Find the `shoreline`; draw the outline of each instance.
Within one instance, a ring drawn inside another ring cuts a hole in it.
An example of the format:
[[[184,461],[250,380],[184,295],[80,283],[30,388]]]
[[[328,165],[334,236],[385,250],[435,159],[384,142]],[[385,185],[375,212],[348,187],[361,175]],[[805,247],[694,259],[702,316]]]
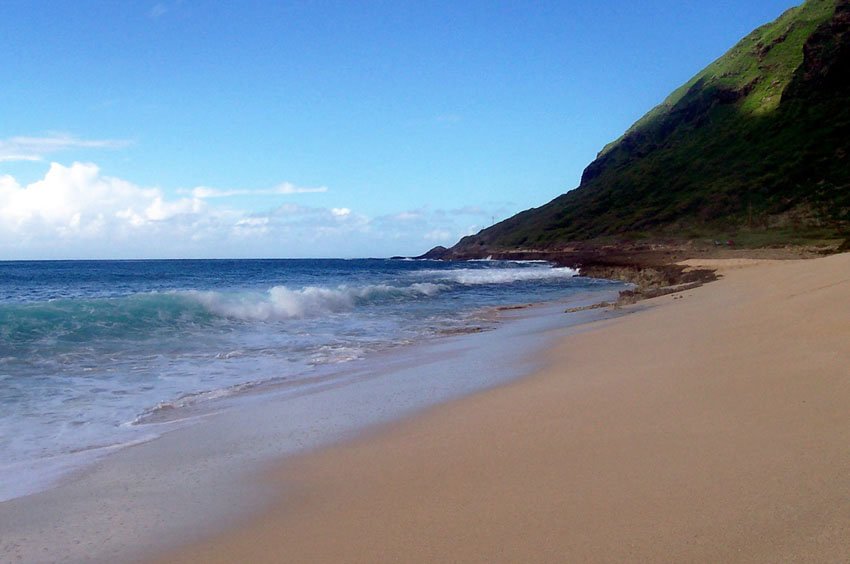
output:
[[[522,377],[536,368],[536,358],[524,358],[556,334],[570,332],[588,320],[609,317],[617,312],[594,312],[569,320],[561,316],[566,303],[585,303],[612,291],[572,296],[563,301],[497,312],[503,320],[492,331],[446,336],[379,354],[341,369],[345,375],[307,390],[270,390],[244,394],[222,410],[199,415],[199,421],[167,431],[151,441],[116,451],[46,490],[0,503],[0,560],[21,558],[25,561],[123,561],[139,559],[152,550],[178,546],[232,526],[267,506],[273,496],[267,485],[255,479],[269,463],[351,439],[378,426],[404,419],[432,406]]]
[[[351,379],[350,373],[362,373],[360,361],[366,359],[374,365],[374,359],[408,354],[407,348],[425,345],[436,339],[490,330],[513,306],[503,309],[493,305],[483,305],[476,309],[469,309],[441,329],[439,324],[415,335],[358,342],[354,341],[351,356],[340,361],[333,358],[333,349],[322,359],[322,347],[313,359],[304,354],[294,362],[281,368],[271,363],[254,362],[264,370],[252,370],[243,363],[239,378],[204,381],[205,387],[187,387],[170,396],[155,397],[146,403],[126,404],[135,408],[108,422],[113,430],[110,435],[108,424],[96,437],[52,451],[45,448],[36,456],[27,458],[14,450],[5,464],[0,460],[0,503],[48,489],[64,481],[65,477],[77,474],[113,453],[160,437],[196,420],[226,409],[231,409],[246,396],[287,393],[296,395],[335,385]],[[583,289],[567,295],[561,299],[582,301]],[[41,444],[24,434],[18,443],[36,445]],[[216,358],[229,358],[230,352],[216,354]],[[73,423],[82,425],[88,422],[84,419]],[[204,370],[210,371],[217,367],[207,365]],[[67,432],[66,436],[73,437],[76,432]],[[541,296],[541,304],[550,298]],[[236,348],[237,360],[242,351]],[[231,351],[226,345],[221,351]]]
[[[384,426],[374,433],[281,463],[265,483],[282,497],[263,513],[220,534],[161,557],[169,562],[277,561],[284,553],[288,561],[729,561],[836,561],[845,557],[850,533],[850,453],[847,449],[850,395],[847,367],[850,359],[850,254],[805,261],[717,261],[721,280],[702,288],[657,298],[639,315],[625,316],[612,323],[592,324],[548,349],[546,367],[534,375],[429,409],[425,414]]]

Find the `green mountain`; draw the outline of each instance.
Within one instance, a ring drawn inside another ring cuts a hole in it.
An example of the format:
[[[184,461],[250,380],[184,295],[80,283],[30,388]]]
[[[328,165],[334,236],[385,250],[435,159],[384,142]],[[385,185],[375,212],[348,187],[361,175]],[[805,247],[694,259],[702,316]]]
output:
[[[788,11],[773,22],[755,30],[634,124],[621,138],[606,146],[585,170],[579,187],[540,207],[530,209],[460,241],[450,252],[458,254],[515,249],[555,249],[576,241],[654,238],[681,240],[699,238],[735,237],[740,243],[753,245],[845,237],[850,223],[850,0],[811,0]]]

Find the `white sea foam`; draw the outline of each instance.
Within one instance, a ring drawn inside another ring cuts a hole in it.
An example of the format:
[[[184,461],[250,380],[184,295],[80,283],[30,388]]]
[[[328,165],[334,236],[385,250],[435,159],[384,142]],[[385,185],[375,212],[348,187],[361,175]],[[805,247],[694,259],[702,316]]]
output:
[[[465,285],[504,284],[525,281],[538,281],[573,278],[579,274],[578,270],[564,267],[551,268],[537,267],[527,268],[508,268],[466,269],[432,270],[422,272],[440,281],[449,281]]]
[[[491,319],[479,308],[552,299],[597,289],[591,279],[568,281],[577,271],[521,261],[448,263],[426,259],[402,264],[395,261],[218,261],[81,264],[5,265],[17,275],[0,278],[0,497],[40,488],[38,475],[65,474],[65,456],[74,453],[74,461],[85,459],[103,445],[122,445],[169,426],[184,425],[230,404],[231,397],[281,383],[299,390],[321,374],[344,370],[344,365],[403,344],[490,327]],[[6,476],[17,472],[28,467],[33,482],[8,482]],[[50,283],[34,295],[29,280],[35,275]]]
[[[160,402],[155,406],[145,410],[131,421],[124,423],[123,426],[133,426],[145,424],[169,422],[185,418],[193,417],[194,413],[186,408],[196,407],[201,404],[233,396],[256,387],[262,382],[249,381],[228,387],[185,394],[173,400]]]
[[[394,286],[382,284],[356,287],[341,286],[333,288],[310,286],[299,289],[291,289],[284,286],[274,286],[266,292],[252,292],[230,293],[211,291],[188,291],[183,293],[202,304],[208,311],[227,318],[249,321],[270,321],[309,317],[323,314],[350,310],[360,303],[370,302],[394,296],[403,297],[433,296],[445,289],[445,285],[430,283],[415,283],[408,286]]]
[[[358,360],[364,357],[367,351],[364,347],[330,346],[326,345],[319,348],[312,356],[310,362],[315,365],[322,364],[338,364]]]

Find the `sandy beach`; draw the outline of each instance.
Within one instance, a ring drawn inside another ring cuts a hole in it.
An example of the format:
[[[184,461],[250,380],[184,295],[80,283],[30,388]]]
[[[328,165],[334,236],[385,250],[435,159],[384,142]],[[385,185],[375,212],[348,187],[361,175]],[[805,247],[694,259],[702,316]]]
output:
[[[805,261],[721,261],[712,263],[723,278],[704,287],[638,304],[635,314],[590,325],[585,332],[567,337],[548,353],[547,367],[532,377],[432,409],[422,416],[384,427],[365,437],[284,462],[267,476],[281,496],[271,509],[227,532],[162,557],[162,562],[363,562],[464,561],[564,562],[685,561],[714,562],[847,561],[850,547],[850,254]]]

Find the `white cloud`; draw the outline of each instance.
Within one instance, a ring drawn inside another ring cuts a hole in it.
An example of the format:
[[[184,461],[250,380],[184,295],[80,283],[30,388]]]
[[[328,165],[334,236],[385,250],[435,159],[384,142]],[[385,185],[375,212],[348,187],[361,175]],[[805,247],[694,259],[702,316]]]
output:
[[[323,186],[319,187],[299,187],[287,182],[285,182],[272,189],[273,193],[282,194],[318,193],[323,193],[328,191],[328,188]]]
[[[128,146],[131,142],[124,140],[93,140],[81,139],[68,134],[58,133],[43,137],[33,137],[19,136],[0,140],[0,162],[23,161],[40,161],[50,154],[71,149],[115,149]]]
[[[313,207],[287,202],[271,210],[259,212],[235,208],[226,201],[203,197],[196,191],[171,196],[158,187],[143,187],[123,179],[104,175],[94,163],[75,163],[69,166],[52,163],[42,179],[23,186],[12,176],[0,174],[0,257],[10,259],[41,258],[115,258],[252,257],[388,256],[399,254],[418,254],[435,244],[451,245],[468,231],[467,226],[476,223],[486,211],[475,208],[448,210],[422,208],[372,218],[346,206]],[[298,193],[299,188],[289,183],[276,187],[277,193]]]
[[[143,188],[123,180],[102,175],[95,164],[74,163],[70,168],[53,162],[43,179],[23,187],[11,176],[0,177],[0,231],[32,237],[96,236],[105,232],[108,227],[139,227],[152,222],[161,222],[182,214],[199,214],[205,209],[202,200],[185,198],[167,202],[162,192],[156,188]]]
[[[393,215],[392,218],[397,221],[408,221],[417,220],[422,218],[422,212],[418,211],[404,211]]]
[[[369,219],[345,207],[313,208],[288,203],[264,214],[215,205],[199,193],[170,197],[160,188],[139,186],[123,179],[107,176],[94,164],[78,162],[68,166],[53,162],[42,179],[23,186],[12,176],[0,174],[0,257],[10,258],[235,256],[301,256],[305,254],[333,255],[337,240],[350,241],[352,233],[369,232]],[[285,183],[263,192],[286,194],[316,191]],[[309,252],[311,248],[320,249],[324,244],[324,250]],[[282,247],[281,243],[289,241],[289,247]]]
[[[303,187],[297,186],[288,182],[285,182],[272,188],[264,189],[219,189],[202,186],[197,187],[188,192],[192,194],[193,197],[202,199],[231,197],[236,196],[275,195],[283,195],[313,193],[324,193],[328,191],[328,188],[324,186],[318,187]]]
[[[476,225],[483,223],[482,219],[486,218],[488,224],[491,219],[504,217],[510,213],[510,208],[500,202],[492,202],[481,206],[469,206],[447,209],[433,209],[427,206],[416,209],[403,211],[379,217],[372,220],[371,225],[374,229],[383,233],[389,238],[401,241],[415,236],[420,243],[424,240],[431,244],[452,245],[464,236],[480,230]]]
[[[284,225],[291,228],[298,228],[302,237],[313,238],[318,234],[337,234],[341,236],[347,233],[358,232],[368,232],[371,228],[372,220],[366,216],[355,212],[348,208],[341,207],[331,208],[326,208],[303,206],[291,203],[287,203],[270,212],[269,216],[276,219],[278,225]]]
[[[40,156],[32,154],[27,154],[5,153],[0,152],[0,162],[30,161],[35,162],[42,160]],[[0,151],[2,151],[2,146],[0,146]]]
[[[235,236],[246,238],[261,236],[266,235],[270,229],[269,225],[271,220],[267,217],[249,217],[237,220],[233,230]]]

